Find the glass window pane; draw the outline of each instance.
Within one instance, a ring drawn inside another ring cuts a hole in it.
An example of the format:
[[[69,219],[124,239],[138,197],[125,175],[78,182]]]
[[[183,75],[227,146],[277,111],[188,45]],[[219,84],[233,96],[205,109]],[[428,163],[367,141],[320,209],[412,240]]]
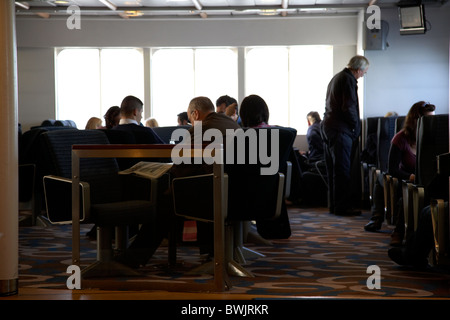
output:
[[[269,124],[274,125],[289,126],[289,97],[288,74],[288,52],[287,48],[279,47],[281,48],[255,48],[248,50],[246,57],[246,96],[252,94],[256,94],[262,97],[266,102],[268,106],[270,114],[269,119]]]
[[[144,91],[143,56],[141,50],[131,49],[64,49],[57,55],[57,118],[63,120],[74,120],[79,129],[84,129],[89,117],[98,117],[102,119],[108,108],[114,105],[120,106],[122,99],[128,95],[135,95],[143,100]]]
[[[144,101],[144,78],[143,55],[141,51],[136,49],[101,49],[101,114],[97,116],[103,119],[103,116],[111,106],[120,106],[123,98],[129,95],[133,95]]]
[[[58,54],[56,68],[57,95],[56,118],[60,120],[73,120],[79,129],[83,129],[91,116],[98,116],[100,113],[100,97],[99,74],[99,54],[98,49],[64,49]]]
[[[289,63],[290,87],[290,126],[296,128],[299,134],[306,134],[308,126],[306,116],[311,111],[317,111],[322,119],[325,108],[325,101],[327,86],[332,76],[333,64],[333,46],[299,46],[290,48]]]
[[[296,47],[253,48],[248,51],[246,57],[246,95],[253,94],[258,94],[267,102],[270,113],[269,123],[273,125],[289,126],[297,129],[298,134],[306,134],[308,126],[306,116],[309,111],[316,111],[322,115],[324,111],[324,104],[327,85],[332,76],[333,46],[294,46]]]
[[[236,52],[230,49],[195,49],[195,96],[205,96],[210,98],[215,105],[216,99],[223,95],[228,95],[237,99],[238,82],[237,65],[237,56]]]
[[[152,57],[151,70],[152,117],[156,118],[160,126],[170,126],[177,125],[177,114],[187,110],[189,102],[194,96],[194,58],[192,49],[162,49],[155,52]]]

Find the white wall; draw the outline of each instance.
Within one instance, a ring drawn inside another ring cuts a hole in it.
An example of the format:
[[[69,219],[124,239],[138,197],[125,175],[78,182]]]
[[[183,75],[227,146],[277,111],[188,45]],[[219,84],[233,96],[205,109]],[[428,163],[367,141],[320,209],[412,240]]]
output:
[[[39,125],[44,119],[55,119],[55,84],[54,61],[54,50],[51,48],[21,48],[17,50],[18,80],[18,113],[19,121],[22,125],[22,131],[28,130],[30,126]]]
[[[387,39],[390,46],[385,50],[371,50],[365,52],[365,56],[370,60],[371,66],[365,78],[365,117],[381,116],[390,111],[396,111],[404,116],[415,102],[423,100],[435,104],[437,108],[436,113],[449,113],[449,50],[450,28],[450,6],[443,8],[425,8],[426,18],[431,25],[431,29],[424,34],[416,35],[400,35],[397,9],[381,9],[382,20],[386,20],[389,25],[389,33]]]

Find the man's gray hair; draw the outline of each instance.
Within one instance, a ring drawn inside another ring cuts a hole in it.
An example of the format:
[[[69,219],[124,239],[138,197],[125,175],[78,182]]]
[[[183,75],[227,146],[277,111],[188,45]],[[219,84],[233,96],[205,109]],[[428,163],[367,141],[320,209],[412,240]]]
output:
[[[369,62],[367,58],[363,56],[359,55],[355,55],[357,56],[352,57],[349,62],[347,66],[349,69],[354,70],[364,70],[369,66]]]
[[[203,113],[207,113],[215,111],[215,109],[214,105],[211,100],[207,97],[200,96],[192,99],[189,104],[189,109],[190,111],[197,110]]]

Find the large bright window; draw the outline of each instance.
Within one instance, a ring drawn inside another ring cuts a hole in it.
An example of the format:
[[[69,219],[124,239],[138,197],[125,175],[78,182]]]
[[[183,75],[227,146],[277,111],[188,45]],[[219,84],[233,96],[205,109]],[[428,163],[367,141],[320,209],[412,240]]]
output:
[[[228,95],[237,98],[238,89],[237,56],[236,50],[225,48],[200,48],[190,49],[158,49],[153,52],[151,63],[151,85],[152,107],[152,117],[156,118],[160,126],[177,125],[177,114],[187,110],[189,101],[196,96],[207,96],[214,102],[222,95]]]
[[[62,120],[74,120],[79,129],[84,129],[89,117],[97,117],[103,120],[103,116],[110,106],[120,106],[122,99],[128,95],[135,95],[144,101],[144,78],[143,55],[140,49],[64,49],[57,53],[56,66],[57,97],[56,112],[56,118]]]
[[[56,118],[63,120],[74,120],[79,128],[83,128],[90,117],[100,117],[103,121],[103,116],[109,107],[120,104],[123,98],[128,95],[135,95],[145,103],[144,93],[148,94],[150,102],[146,109],[151,114],[144,114],[144,118],[155,117],[160,126],[171,126],[177,124],[177,114],[186,110],[191,99],[199,95],[209,97],[213,103],[222,95],[228,95],[237,99],[240,103],[244,97],[238,96],[239,83],[245,95],[257,94],[267,101],[270,112],[269,124],[296,128],[299,134],[305,134],[307,130],[306,114],[311,111],[317,111],[322,117],[324,110],[327,85],[333,74],[333,46],[298,46],[280,47],[250,47],[245,49],[245,57],[238,59],[238,50],[234,48],[150,48],[149,70],[145,70],[143,49],[126,49],[70,48],[58,50],[56,57],[57,101]],[[244,62],[238,66],[238,60]],[[148,84],[143,79],[150,79]],[[147,72],[148,78],[143,75]]]
[[[296,128],[299,134],[305,134],[308,126],[306,116],[310,111],[318,111],[322,118],[325,108],[325,98],[327,86],[333,74],[333,46],[294,46],[292,47],[268,47],[248,48],[246,55],[246,95],[253,94],[258,94],[265,100],[268,105],[270,113],[269,124],[285,126]]]

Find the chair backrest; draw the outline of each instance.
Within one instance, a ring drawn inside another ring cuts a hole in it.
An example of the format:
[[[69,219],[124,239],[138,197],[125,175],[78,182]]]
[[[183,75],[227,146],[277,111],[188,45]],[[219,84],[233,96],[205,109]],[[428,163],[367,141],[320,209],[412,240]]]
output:
[[[284,199],[279,193],[280,183],[280,177],[279,173],[291,152],[296,135],[296,129],[278,127],[271,128],[245,129],[240,133],[248,134],[244,139],[242,135],[228,136],[224,138],[224,159],[225,163],[224,168],[227,178],[228,219],[241,221],[270,219],[276,216],[278,203]],[[199,176],[173,179],[173,188],[176,213],[182,215],[204,220],[213,220],[213,174]],[[233,144],[229,143],[228,147],[233,146],[233,154],[226,147],[226,139],[233,138]],[[191,199],[195,199],[199,205],[193,207]],[[227,160],[227,155],[234,155]],[[262,168],[269,172],[261,172]]]
[[[415,183],[422,185],[427,189],[432,183],[438,183],[437,170],[437,156],[449,152],[449,125],[448,114],[443,114],[437,115],[424,116],[420,118],[417,125],[416,158],[416,170]],[[448,177],[442,177],[444,182],[443,187],[448,188]]]
[[[225,148],[225,167],[224,169],[228,176],[228,219],[233,220],[257,220],[270,219],[274,217],[278,203],[279,172],[283,172],[286,167],[286,163],[292,150],[294,141],[296,136],[296,130],[291,128],[277,127],[272,127],[268,128],[253,128],[243,129],[244,133],[249,138],[243,139],[236,135],[233,137],[234,141],[233,145],[234,149],[233,163],[228,163],[231,157],[227,157],[230,151]],[[264,159],[266,155],[270,155],[270,159]],[[242,143],[244,143],[243,149],[239,152]],[[244,164],[239,164],[240,160],[244,160]],[[241,154],[243,150],[246,154]],[[272,166],[279,165],[275,168]]]
[[[175,131],[177,129],[188,129],[192,126],[188,125],[183,125],[181,126],[169,126],[157,127],[153,128],[154,132],[167,144],[171,143],[172,139],[171,138],[173,131]]]
[[[67,178],[71,178],[71,167],[72,145],[77,144],[110,144],[104,132],[97,130],[74,130],[65,130],[49,131],[42,134],[43,144],[48,152],[48,160],[54,167],[54,175]],[[102,203],[119,201],[122,197],[121,186],[119,179],[117,161],[113,158],[98,158],[92,159],[88,158],[80,159],[80,180],[89,183],[92,192],[91,197],[91,203]]]
[[[404,121],[406,117],[407,116],[399,116],[396,118],[395,127],[395,133],[398,133],[403,127]]]
[[[132,132],[122,130],[100,129],[96,129],[105,133],[107,137],[110,144],[136,144],[136,139]],[[116,158],[120,170],[124,170],[131,167],[140,161],[142,159],[134,158]]]
[[[110,144],[135,144],[136,140],[134,136],[131,132],[121,130],[101,129],[96,129],[104,132],[107,137]]]
[[[378,119],[377,136],[378,140],[377,141],[377,167],[383,172],[387,172],[388,166],[388,157],[391,141],[395,134],[395,129],[396,117],[382,117]]]
[[[214,221],[214,197],[213,174],[203,174],[205,175],[200,175],[178,178],[174,179],[172,185],[174,205],[174,212],[178,215],[191,219],[202,221],[210,222]]]
[[[45,119],[47,120],[43,120],[40,126],[53,126],[55,125],[55,121],[57,120],[51,119]]]
[[[52,125],[56,126],[60,126],[67,127],[78,128],[73,120],[55,120],[54,124]]]
[[[372,134],[377,134],[378,124],[378,119],[381,117],[368,117],[365,121],[365,132],[364,141],[367,141],[367,138]]]

